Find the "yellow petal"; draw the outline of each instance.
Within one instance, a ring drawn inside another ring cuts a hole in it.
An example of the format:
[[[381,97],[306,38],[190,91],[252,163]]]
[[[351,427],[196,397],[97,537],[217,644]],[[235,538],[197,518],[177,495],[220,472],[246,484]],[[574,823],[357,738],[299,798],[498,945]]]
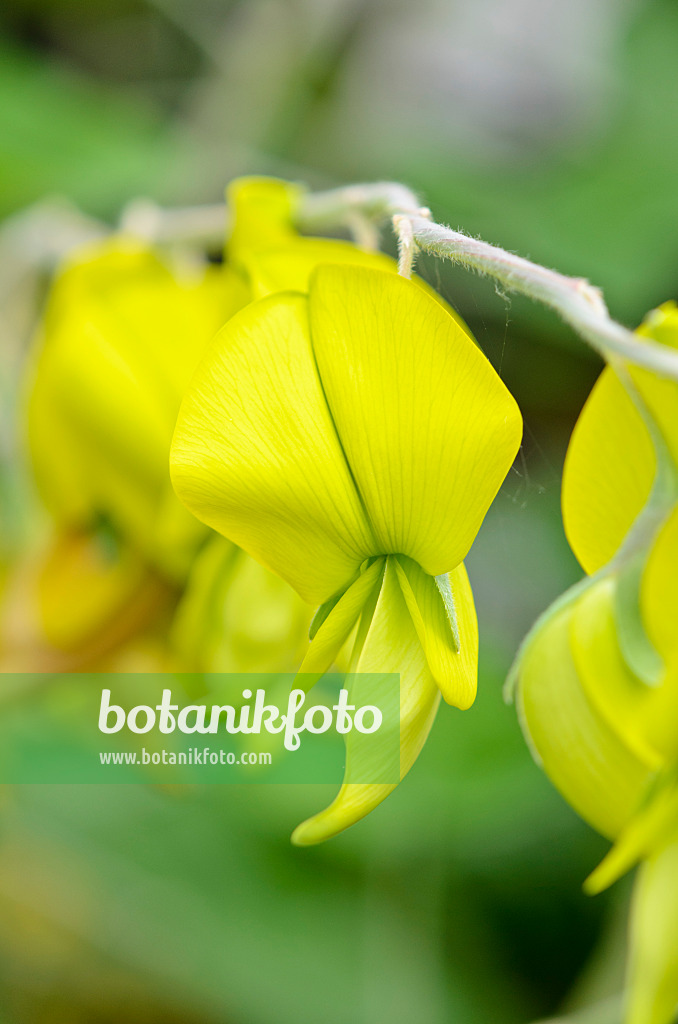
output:
[[[309,690],[319,678],[329,670],[350,634],[374,588],[380,584],[380,578],[384,570],[384,558],[377,560],[362,573],[339,599],[317,630],[301,665],[295,685]]]
[[[97,634],[121,617],[147,585],[148,573],[136,554],[128,548],[118,549],[98,535],[71,533],[57,534],[44,554],[37,580],[37,609],[45,640],[61,650],[74,651],[85,648]]]
[[[582,687],[571,652],[569,640],[571,605],[557,611],[538,628],[528,642],[519,667],[518,710],[523,729],[534,753],[555,786],[581,817],[606,836],[615,837],[637,807],[652,773],[622,741],[590,704]]]
[[[381,591],[364,639],[355,671],[359,673],[400,673],[400,779],[405,776],[418,756],[430,731],[440,700],[440,693],[431,674],[399,585],[394,560],[390,558],[387,562]],[[329,839],[367,815],[392,792],[396,784],[367,784],[344,782],[336,798],[328,808],[298,826],[291,839],[296,845],[311,845]],[[350,779],[353,771],[353,733],[347,735],[346,779]]]
[[[174,527],[183,514],[170,489],[167,465],[170,440],[181,396],[204,347],[241,297],[230,285],[228,276],[212,267],[204,272],[174,272],[142,245],[122,238],[82,250],[55,282],[45,318],[29,400],[28,423],[31,452],[40,489],[53,514],[68,524],[85,526],[102,514],[155,561],[159,537],[157,517],[172,519],[171,504],[176,508]],[[188,534],[195,535],[195,524],[182,517]]]
[[[227,323],[196,373],[179,415],[171,455],[172,480],[179,497],[198,518],[229,538],[290,583],[310,604],[321,604],[351,582],[364,558],[380,553],[372,537],[328,409],[313,356],[307,318],[307,303],[303,297],[282,293],[251,304]]]
[[[347,586],[366,557],[399,552],[419,560],[428,573],[439,575],[455,567],[467,550],[520,442],[520,414],[495,372],[457,322],[420,287],[396,276],[362,268],[324,266],[317,271],[310,292],[311,339],[303,297],[282,293],[253,304],[228,323],[194,377],[177,424],[172,459],[175,490],[195,515],[276,571],[312,603],[321,603]]]
[[[308,607],[282,580],[221,537],[213,536],[201,553],[189,578],[188,587],[179,606],[173,628],[173,642],[186,660],[188,670],[220,673],[265,672],[269,673],[293,672],[305,648],[310,615]]]
[[[398,266],[393,259],[379,252],[367,252],[345,241],[300,236],[295,228],[294,221],[303,189],[298,185],[272,178],[240,178],[231,183],[226,192],[232,219],[232,227],[227,247],[229,261],[242,272],[255,299],[280,291],[308,291],[310,274],[318,263],[349,263],[396,272]]]
[[[228,261],[240,266],[243,257],[252,252],[279,247],[295,240],[298,236],[294,226],[294,218],[304,190],[302,186],[278,179],[252,176],[235,179],[229,184],[226,194],[231,220],[227,249]]]
[[[415,284],[400,277],[356,267],[319,266],[312,279],[309,300],[313,347],[327,400],[351,470],[378,543],[378,553],[402,553],[418,562],[429,575],[440,575],[459,565],[468,551],[489,506],[515,457],[521,439],[521,417],[515,402],[485,357],[455,319]]]
[[[572,435],[565,462],[562,490],[562,505],[565,530],[571,547],[585,571],[592,574],[612,559],[649,496],[656,470],[656,457],[650,436],[640,414],[614,371],[608,368],[603,371],[583,408]]]
[[[477,687],[478,639],[477,620],[473,598],[465,567],[461,564],[449,574],[449,582],[454,608],[455,621],[451,623],[442,597],[434,579],[426,574],[415,562],[401,555],[394,560],[399,582],[430,669],[447,703],[462,709],[470,707],[475,698]]]
[[[638,367],[630,367],[629,371],[634,383],[666,442],[674,464],[678,467],[678,383],[667,378],[660,377],[648,370]],[[678,308],[675,303],[667,303],[651,313],[638,330],[639,335],[649,338],[678,350]]]
[[[673,842],[658,852],[642,866],[635,887],[632,907],[627,1024],[672,1024],[678,1009],[678,842]]]
[[[642,578],[640,596],[642,619],[650,639],[665,660],[672,661],[678,657],[678,506],[676,506],[659,531],[649,554]],[[678,420],[678,407],[675,415]]]
[[[615,578],[608,578],[600,581],[581,596],[573,609],[570,628],[570,640],[572,655],[584,693],[597,713],[604,719],[607,725],[640,760],[653,770],[659,769],[664,761],[661,744],[656,744],[651,724],[657,716],[653,706],[659,702],[666,713],[666,700],[664,687],[651,687],[640,681],[627,667],[619,647],[615,617]]]
[[[650,338],[662,344],[672,347],[678,347],[678,304],[674,301],[667,301],[647,315],[637,331],[639,335]]]
[[[672,776],[654,787],[645,804],[626,826],[610,852],[586,881],[585,890],[592,894],[599,893],[620,878],[640,860],[649,858],[657,850],[678,837],[678,785]]]
[[[291,290],[307,292],[311,275],[317,264],[323,263],[359,265],[396,273],[397,267],[396,262],[379,252],[366,252],[347,242],[324,239],[299,238],[280,248],[258,251],[245,257],[242,262],[254,298],[260,298],[277,291]]]

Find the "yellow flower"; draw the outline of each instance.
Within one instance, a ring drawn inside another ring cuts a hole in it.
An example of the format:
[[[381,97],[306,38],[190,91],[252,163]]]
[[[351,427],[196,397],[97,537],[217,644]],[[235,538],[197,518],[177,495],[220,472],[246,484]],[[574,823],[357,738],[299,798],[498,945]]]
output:
[[[21,559],[13,566],[0,605],[0,664],[3,671],[71,671],[98,667],[111,652],[124,644],[168,610],[173,600],[172,591],[131,548],[118,546],[112,537],[101,532],[62,530],[50,537],[45,546]]]
[[[246,307],[224,327],[194,377],[181,407],[170,460],[175,491],[195,515],[287,581],[307,602],[321,606],[314,622],[312,643],[301,668],[312,680],[327,670],[357,624],[351,667],[358,672],[401,673],[401,777],[410,769],[431,727],[441,690],[447,701],[464,709],[473,702],[476,684],[477,630],[471,592],[462,562],[520,444],[521,418],[514,401],[462,325],[418,284],[369,267],[321,264],[311,273],[308,294],[277,292]],[[296,831],[297,842],[319,842],[362,817],[394,787],[345,785],[332,807]]]
[[[569,543],[589,576],[555,603],[530,634],[516,664],[519,712],[525,733],[539,762],[571,805],[615,846],[586,883],[590,892],[600,891],[640,860],[644,862],[636,891],[632,920],[628,1024],[670,1024],[678,1004],[678,963],[676,959],[678,898],[678,664],[678,385],[637,367],[607,368],[598,381],[576,425],[567,455],[563,483],[563,516]],[[638,333],[678,349],[678,309],[668,303],[648,317]]]
[[[27,427],[30,455],[38,488],[51,515],[51,538],[14,567],[3,609],[3,664],[56,669],[90,665],[167,611],[206,533],[174,497],[169,480],[168,451],[181,394],[204,347],[228,315],[249,297],[238,276],[222,269],[169,263],[145,245],[130,238],[116,237],[76,250],[56,274],[29,365],[26,384]]]
[[[260,177],[246,177],[231,181],[226,193],[230,215],[233,222],[226,249],[228,263],[241,277],[254,300],[279,291],[291,290],[306,291],[312,271],[319,263],[356,264],[379,269],[396,271],[396,262],[380,252],[367,252],[348,242],[324,238],[300,236],[295,226],[295,219],[304,190],[301,186],[277,179]]]
[[[308,609],[280,578],[268,571],[242,551],[219,536],[213,534],[197,555],[173,620],[170,638],[172,648],[187,667],[199,665],[204,672],[222,673],[265,672],[277,673],[295,666],[303,654],[309,623]]]
[[[168,480],[167,455],[180,399],[200,356],[217,329],[248,297],[237,276],[217,268],[173,268],[144,245],[127,238],[116,238],[77,252],[54,282],[40,335],[28,406],[29,443],[36,478],[44,500],[57,522],[70,528],[89,529],[103,519],[131,543],[155,566],[171,577],[182,579],[204,533],[175,499]]]

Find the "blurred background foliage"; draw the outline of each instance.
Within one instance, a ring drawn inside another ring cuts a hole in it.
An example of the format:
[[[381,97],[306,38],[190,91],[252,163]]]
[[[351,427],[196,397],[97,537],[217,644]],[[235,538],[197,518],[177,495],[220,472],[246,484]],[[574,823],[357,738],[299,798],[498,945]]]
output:
[[[227,1022],[257,1024],[300,1022],[511,1024],[568,1011],[584,1024],[616,1022],[624,954],[624,886],[592,901],[579,888],[604,844],[579,822],[533,765],[500,688],[512,655],[533,618],[579,574],[563,538],[558,506],[560,470],[569,433],[599,365],[552,315],[498,294],[488,282],[426,259],[420,269],[461,312],[517,397],[527,421],[524,448],[467,561],[477,600],[482,638],[480,696],[470,713],[443,708],[420,760],[398,791],[366,821],[320,849],[295,850],[288,843],[289,830],[328,795],[316,787],[227,786],[196,791],[30,787],[3,793],[0,811],[0,1019],[4,1022]],[[40,298],[39,287],[14,276],[13,217],[30,203],[66,198],[87,215],[112,221],[138,195],[172,205],[219,201],[226,179],[245,172],[273,173],[318,187],[379,178],[401,180],[419,191],[438,219],[603,286],[613,315],[633,326],[648,309],[678,294],[678,6],[671,0],[221,0],[4,0],[0,16],[0,214],[7,219],[0,239],[1,553],[10,560],[26,527],[19,444],[13,428],[25,338]]]

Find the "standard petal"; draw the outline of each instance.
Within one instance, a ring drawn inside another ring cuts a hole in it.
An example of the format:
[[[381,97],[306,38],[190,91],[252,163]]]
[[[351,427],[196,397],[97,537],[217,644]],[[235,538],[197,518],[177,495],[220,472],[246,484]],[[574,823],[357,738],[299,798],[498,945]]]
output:
[[[310,316],[313,346],[325,393],[344,451],[382,553],[402,553],[418,562],[429,575],[439,575],[456,567],[464,558],[521,442],[521,418],[518,408],[494,370],[459,323],[419,286],[398,276],[355,267],[321,266],[315,271],[310,288]]]
[[[415,562],[403,556],[397,556],[394,561],[401,589],[432,673],[447,703],[462,709],[470,707],[476,697],[478,661],[478,630],[473,597],[465,567],[461,564],[449,574],[448,579],[455,622],[451,622],[442,596],[434,578],[427,575]]]
[[[254,298],[260,298],[277,291],[290,290],[307,292],[312,271],[321,263],[350,264],[394,273],[398,270],[395,261],[382,253],[364,251],[347,242],[325,239],[298,238],[281,248],[260,251],[247,255],[242,262]]]
[[[629,371],[634,383],[654,420],[662,434],[674,463],[678,468],[678,383],[639,367],[631,367]],[[678,308],[674,302],[665,304],[651,313],[638,330],[638,334],[678,350]]]
[[[365,557],[380,554],[365,516],[325,401],[310,343],[306,298],[285,292],[253,303],[226,324],[196,373],[181,409],[172,446],[171,469],[174,487],[182,501],[202,521],[223,534],[290,583],[308,603],[321,604],[352,581]]]
[[[123,503],[122,516],[126,521],[125,494],[119,494],[119,477],[128,473],[130,486],[138,485],[140,496],[159,489],[171,428],[156,393],[144,394],[145,372],[125,330],[107,310],[85,293],[76,295],[70,308],[60,302],[64,316],[48,315],[42,346],[30,392],[28,415],[29,440],[37,481],[49,508],[60,518],[86,521],[92,514],[92,504],[110,508]]]
[[[612,559],[648,499],[656,471],[657,461],[651,438],[641,416],[620,380],[611,368],[606,368],[597,381],[579,417],[570,441],[564,467],[562,490],[562,508],[566,534],[571,547],[585,571],[592,574]]]
[[[637,807],[652,773],[620,739],[594,709],[585,695],[571,654],[569,637],[571,606],[566,606],[544,622],[531,638],[520,662],[517,701],[521,725],[536,757],[555,786],[581,817],[606,836],[615,837]]]
[[[354,669],[358,673],[382,674],[392,672],[400,674],[400,779],[405,776],[418,756],[429,734],[440,700],[440,692],[431,674],[399,585],[393,559],[388,559],[381,591],[362,644],[361,652]],[[300,825],[293,834],[292,841],[298,845],[311,845],[331,838],[368,814],[392,792],[396,784],[360,784],[345,781],[335,799],[329,807]],[[353,733],[348,733],[345,779],[350,779],[353,771]]]
[[[631,918],[631,932],[627,1024],[672,1024],[678,1009],[678,841],[674,841],[655,854],[641,868],[634,891]]]

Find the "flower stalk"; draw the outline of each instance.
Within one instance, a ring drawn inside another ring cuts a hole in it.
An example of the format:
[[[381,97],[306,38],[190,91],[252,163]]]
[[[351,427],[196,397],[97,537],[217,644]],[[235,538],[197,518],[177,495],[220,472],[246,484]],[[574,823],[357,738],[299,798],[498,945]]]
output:
[[[420,207],[415,195],[401,185],[389,183],[355,186],[307,196],[301,208],[300,227],[314,229],[345,223],[346,212],[359,210],[376,218],[390,219],[399,242],[400,272],[405,276],[410,276],[417,250],[448,259],[495,279],[506,290],[520,293],[553,309],[589,344],[608,362],[614,362],[616,357],[653,371],[662,376],[678,380],[678,354],[665,346],[646,339],[640,340],[636,334],[615,321],[610,316],[600,290],[584,279],[566,276],[483,241],[432,221],[429,209]]]

